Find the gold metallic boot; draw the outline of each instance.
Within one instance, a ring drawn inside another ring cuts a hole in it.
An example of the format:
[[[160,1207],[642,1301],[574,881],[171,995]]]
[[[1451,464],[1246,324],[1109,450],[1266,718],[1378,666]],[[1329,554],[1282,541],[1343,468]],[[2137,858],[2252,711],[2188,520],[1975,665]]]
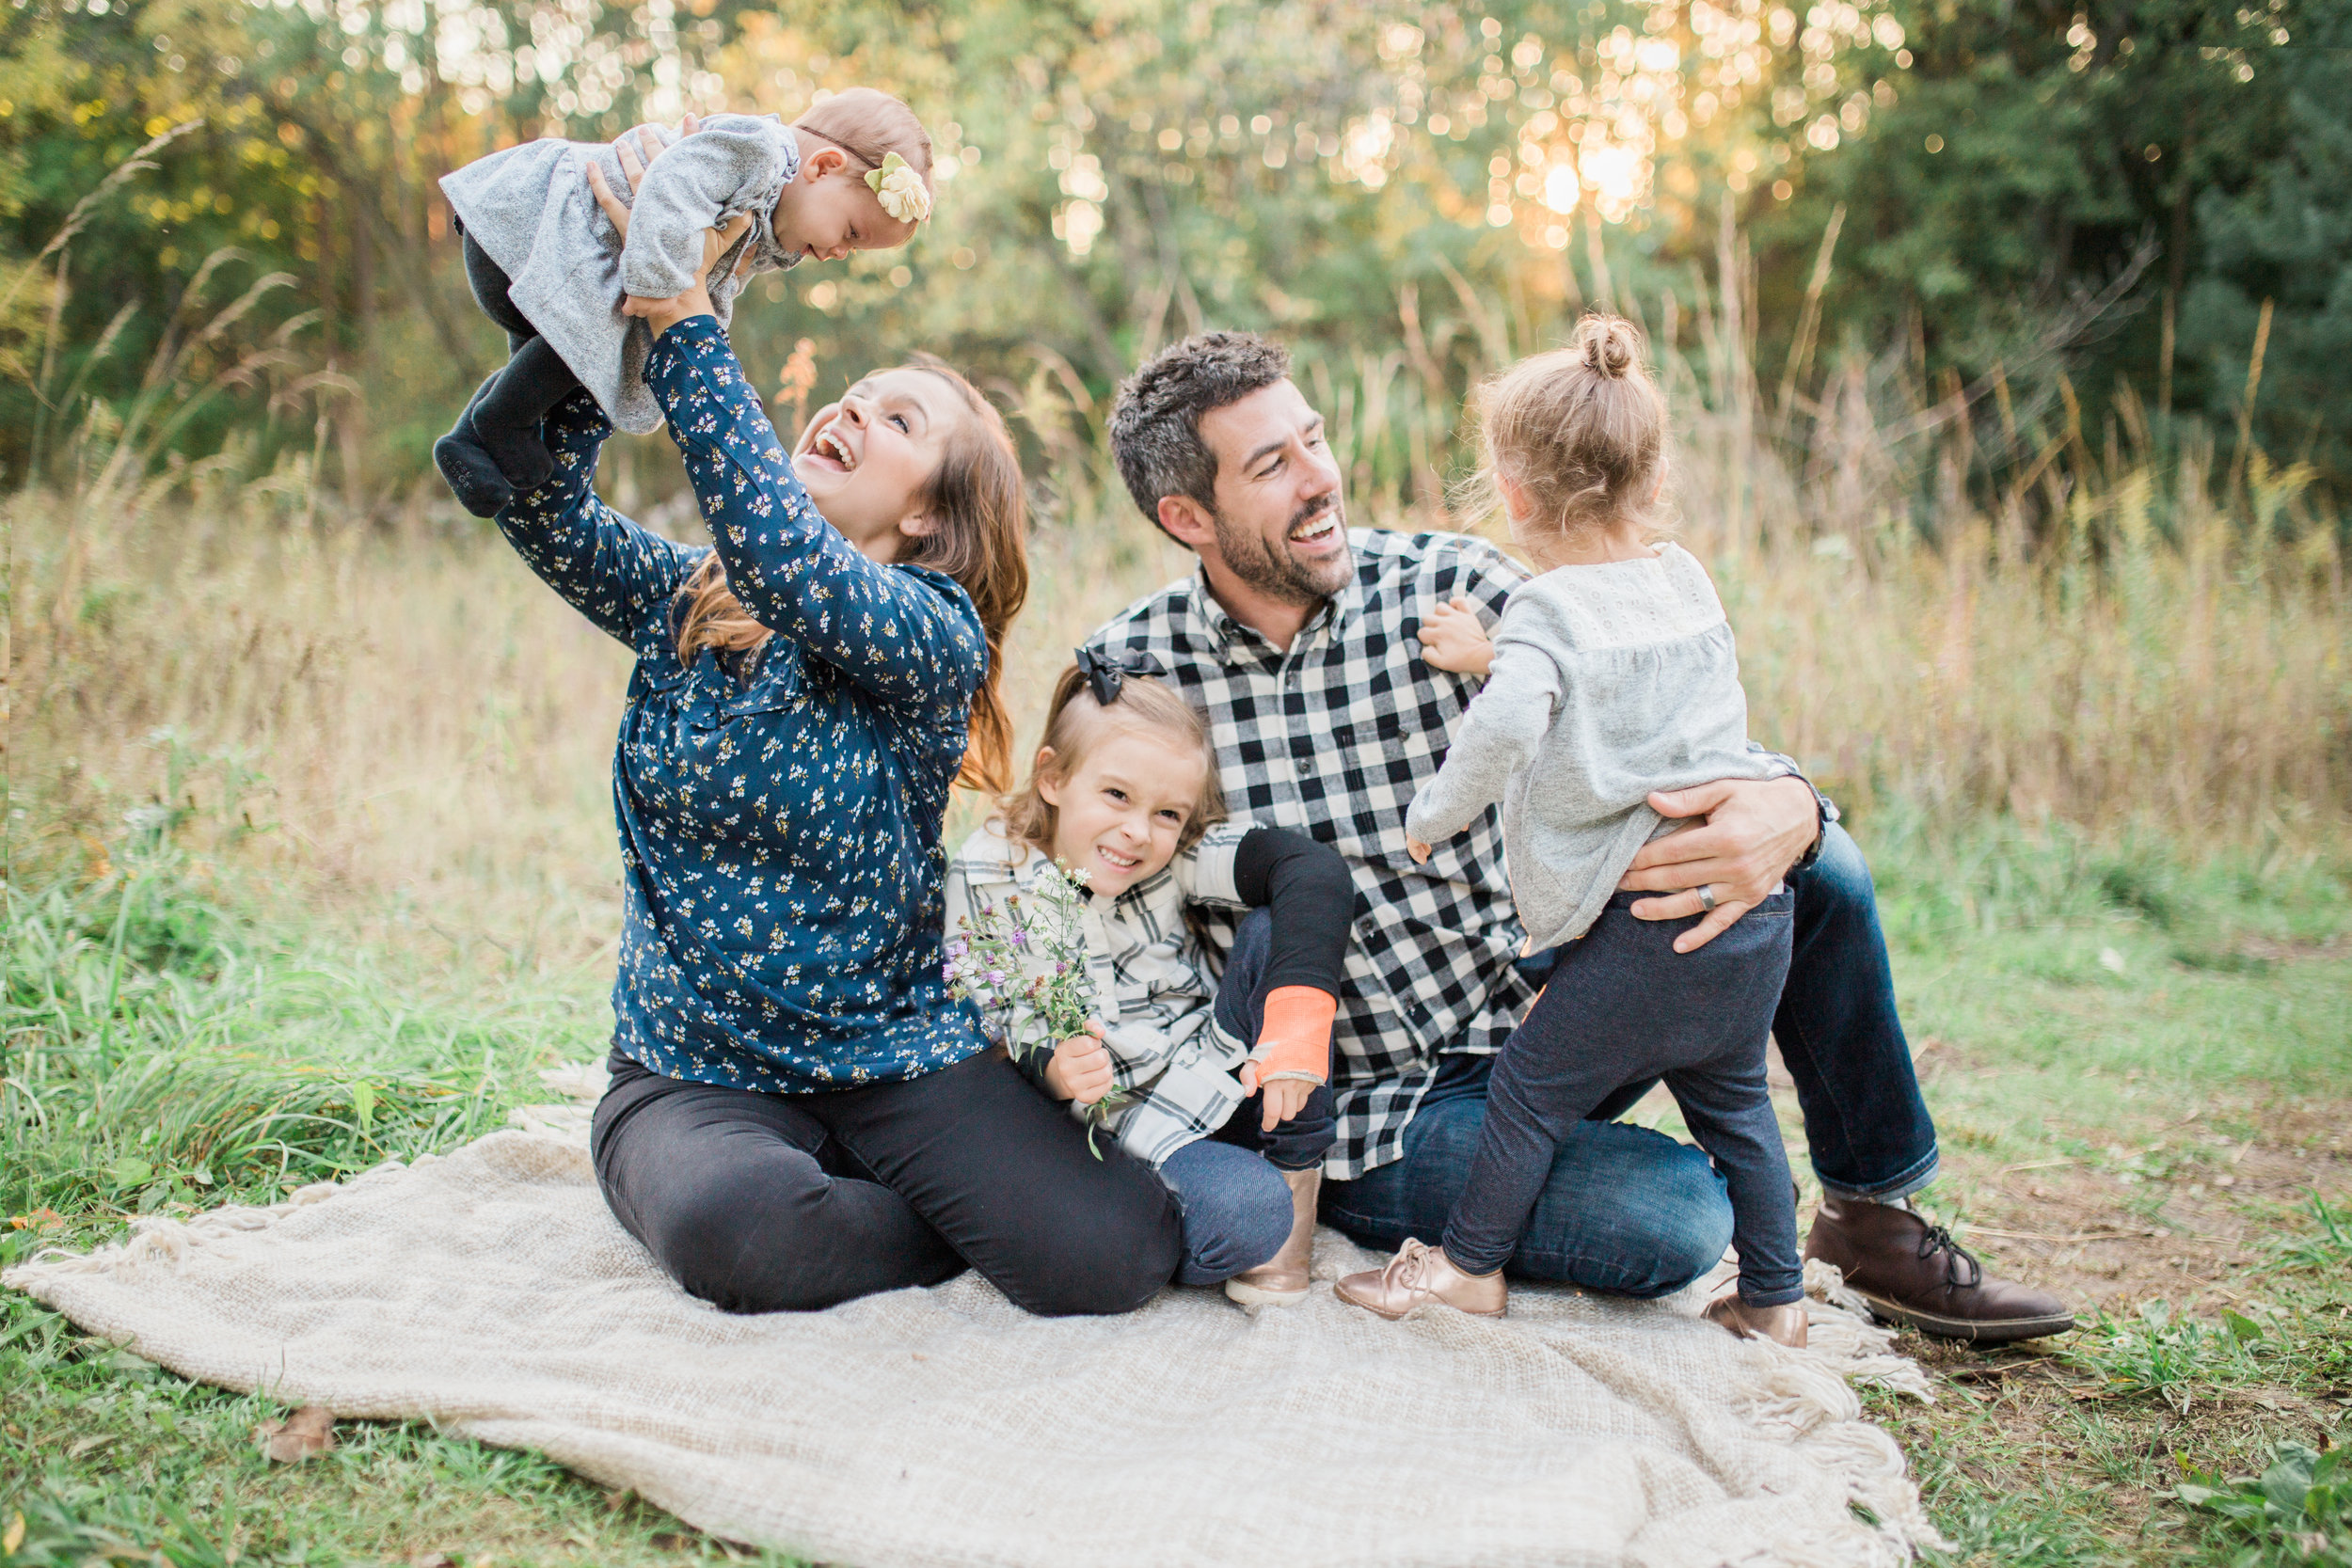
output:
[[[1306,1170],[1282,1172],[1292,1195],[1293,1225],[1288,1238],[1271,1260],[1226,1280],[1223,1290],[1232,1300],[1246,1307],[1294,1305],[1307,1297],[1311,1285],[1311,1248],[1322,1173],[1319,1165]]]
[[[1702,1313],[1705,1318],[1737,1336],[1761,1338],[1793,1348],[1804,1348],[1808,1338],[1808,1323],[1803,1301],[1772,1307],[1752,1307],[1742,1302],[1736,1289],[1712,1300]]]
[[[1469,1275],[1454,1266],[1441,1248],[1430,1247],[1409,1238],[1385,1268],[1345,1275],[1335,1286],[1339,1296],[1391,1321],[1406,1319],[1431,1306],[1448,1306],[1475,1316],[1499,1317],[1504,1314],[1508,1291],[1500,1269],[1486,1275]]]

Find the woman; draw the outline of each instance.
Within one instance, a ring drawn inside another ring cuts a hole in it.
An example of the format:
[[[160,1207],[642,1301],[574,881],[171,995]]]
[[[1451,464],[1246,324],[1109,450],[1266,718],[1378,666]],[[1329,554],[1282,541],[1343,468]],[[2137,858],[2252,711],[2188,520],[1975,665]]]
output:
[[[1003,632],[1025,594],[1021,476],[1001,420],[959,374],[930,359],[868,375],[815,418],[788,460],[708,308],[711,243],[694,290],[643,310],[657,339],[645,371],[710,526],[716,549],[667,542],[607,509],[590,486],[608,421],[578,392],[546,421],[556,475],[501,513],[499,524],[533,570],[636,656],[613,769],[626,891],[611,1085],[595,1117],[591,1148],[610,1208],[685,1290],[727,1310],[810,1309],[977,1268],[1019,1305],[1041,1314],[1122,1312],[1165,1284],[1179,1259],[1179,1222],[1166,1189],[1145,1166],[1113,1151],[1097,1161],[1080,1131],[982,1039],[942,979],[941,817],[958,776],[1001,788],[1010,736],[996,682]]]

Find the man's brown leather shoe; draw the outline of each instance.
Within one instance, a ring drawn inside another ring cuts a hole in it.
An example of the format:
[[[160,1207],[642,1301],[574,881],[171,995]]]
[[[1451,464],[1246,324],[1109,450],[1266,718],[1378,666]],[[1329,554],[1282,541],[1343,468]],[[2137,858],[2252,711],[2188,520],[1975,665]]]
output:
[[[1817,1212],[1804,1250],[1805,1259],[1820,1259],[1839,1268],[1847,1285],[1863,1296],[1880,1317],[1912,1325],[1930,1335],[1981,1343],[2000,1343],[2065,1332],[2074,1326],[2074,1317],[2055,1296],[2018,1283],[1989,1276],[1974,1255],[1960,1247],[1944,1228],[1905,1209],[1858,1200],[1825,1197]]]

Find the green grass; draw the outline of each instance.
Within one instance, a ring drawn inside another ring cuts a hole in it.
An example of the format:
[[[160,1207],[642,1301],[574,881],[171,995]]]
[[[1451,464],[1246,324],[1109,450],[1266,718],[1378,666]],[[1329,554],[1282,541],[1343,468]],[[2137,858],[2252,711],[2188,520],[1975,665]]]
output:
[[[134,1214],[276,1197],[293,1187],[457,1143],[501,1125],[511,1103],[543,1097],[533,1069],[591,1054],[605,1033],[601,973],[534,970],[486,942],[469,950],[354,940],[343,923],[192,858],[168,822],[150,822],[10,897],[0,988],[0,1262],[116,1236]],[[2187,868],[2162,853],[1994,832],[1955,848],[1886,822],[1858,825],[1875,856],[1898,982],[1951,1162],[1933,1203],[1949,1216],[1995,1201],[1994,1166],[2058,1159],[2116,1183],[2160,1231],[2177,1196],[2211,1179],[2247,1140],[2286,1136],[2272,1109],[2303,1106],[2310,1126],[2340,1125],[2352,1105],[2352,956],[2341,944],[2352,910],[2341,874],[2303,861]],[[1904,1341],[1935,1372],[1939,1404],[1874,1403],[1906,1446],[1956,1564],[2340,1564],[2344,1523],[2328,1443],[2352,1415],[2352,1217],[2339,1200],[2245,1199],[2261,1237],[2236,1308],[2183,1307],[2162,1291],[2102,1314],[2061,1345],[1995,1354]],[[0,1297],[0,1532],[24,1526],[8,1564],[407,1562],[596,1564],[775,1559],[723,1545],[532,1455],[501,1451],[417,1424],[344,1423],[332,1452],[299,1466],[270,1466],[249,1436],[271,1402],[184,1384],[13,1293]]]
[[[1931,1514],[1955,1546],[1945,1561],[1975,1567],[2088,1568],[2108,1564],[2344,1565],[2347,1517],[2339,1494],[2319,1493],[2310,1520],[2264,1507],[2265,1490],[2283,1496],[2302,1458],[2352,1436],[2352,1265],[2339,1259],[2328,1271],[2266,1271],[2260,1282],[2271,1302],[2259,1320],[2226,1312],[2218,1323],[2189,1320],[2153,1301],[2129,1317],[2098,1317],[2056,1354],[1931,1352],[1939,1405],[1929,1409],[1873,1395],[1872,1410],[1897,1431],[1911,1457]],[[2265,1481],[2283,1462],[2289,1475]]]
[[[64,879],[8,899],[6,958],[0,958],[0,1026],[8,1046],[0,1085],[0,1212],[55,1212],[78,1231],[138,1213],[228,1197],[268,1202],[292,1188],[458,1142],[501,1124],[515,1073],[565,1048],[585,1055],[599,1032],[584,1007],[545,995],[490,1008],[334,944],[322,933],[295,937],[256,924],[174,846],[132,846],[93,879]]]

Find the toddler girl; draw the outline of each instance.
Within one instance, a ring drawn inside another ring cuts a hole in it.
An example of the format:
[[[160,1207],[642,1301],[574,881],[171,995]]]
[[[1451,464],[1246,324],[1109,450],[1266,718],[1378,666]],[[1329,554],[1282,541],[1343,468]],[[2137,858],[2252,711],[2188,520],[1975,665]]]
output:
[[[1438,1249],[1409,1239],[1385,1268],[1344,1277],[1339,1294],[1391,1320],[1437,1304],[1500,1316],[1507,1296],[1502,1275],[1565,1132],[1618,1088],[1661,1076],[1729,1188],[1740,1269],[1738,1291],[1709,1306],[1708,1315],[1730,1329],[1802,1345],[1805,1332],[1790,1174],[1766,1084],[1765,1046],[1790,956],[1793,895],[1783,887],[1696,951],[1678,955],[1672,944],[1695,921],[1640,921],[1616,884],[1645,842],[1678,829],[1645,804],[1649,792],[1787,771],[1749,742],[1731,629],[1703,566],[1661,534],[1647,514],[1662,491],[1666,408],[1641,364],[1635,330],[1619,317],[1588,316],[1570,348],[1524,360],[1486,388],[1482,398],[1486,466],[1518,543],[1540,572],[1512,593],[1495,632],[1490,679],[1468,710],[1441,768],[1406,812],[1407,848],[1417,862],[1499,800],[1507,863],[1529,953],[1558,947],[1547,988],[1498,1056],[1478,1148]]]
[[[625,309],[630,299],[672,299],[693,284],[708,230],[746,218],[710,272],[709,297],[723,326],[745,279],[756,272],[905,244],[930,209],[931,141],[908,106],[875,89],[854,88],[822,101],[789,127],[773,116],[714,115],[682,138],[650,126],[608,146],[544,138],[485,156],[441,180],[462,238],[469,283],[482,310],[509,333],[510,361],[483,385],[454,428],[435,445],[435,462],[469,513],[492,517],[519,491],[545,482],[553,464],[538,430],[544,415],[574,387],[584,385],[619,427],[640,435],[661,427],[661,415],[641,379],[651,336]],[[627,175],[640,136],[665,141],[631,201]],[[631,205],[625,241],[596,199],[607,189]]]
[[[1354,908],[1353,883],[1338,851],[1300,833],[1224,822],[1215,761],[1202,719],[1170,687],[1085,648],[1057,685],[1030,782],[960,848],[946,879],[949,943],[989,909],[1027,892],[1049,865],[1085,876],[1081,922],[1100,1019],[1089,1032],[1024,1054],[1020,1066],[1048,1093],[1110,1131],[1122,1149],[1154,1166],[1179,1200],[1186,1249],[1179,1283],[1217,1284],[1242,1305],[1293,1304],[1305,1296],[1322,1162],[1335,1136],[1328,1077],[1332,1028]],[[1185,911],[1192,905],[1254,911],[1242,920],[1220,983]],[[1026,1017],[997,1007],[983,1022],[999,1043],[1019,1038]]]

